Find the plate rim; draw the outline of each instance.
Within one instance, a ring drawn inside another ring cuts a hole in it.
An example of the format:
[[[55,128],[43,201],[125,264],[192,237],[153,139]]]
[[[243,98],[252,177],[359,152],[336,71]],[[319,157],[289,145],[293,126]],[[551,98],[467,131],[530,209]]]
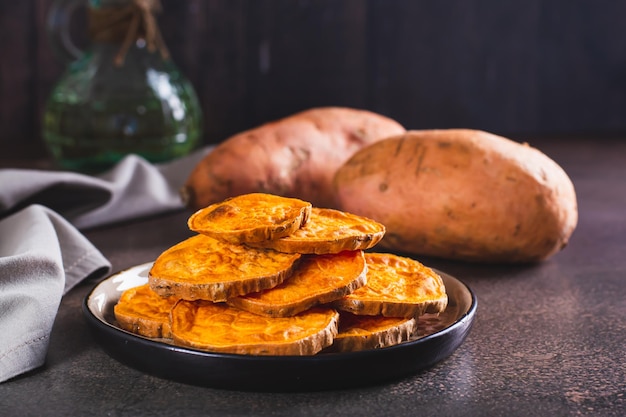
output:
[[[443,328],[425,336],[396,345],[378,349],[373,349],[351,352],[330,352],[319,355],[304,356],[290,355],[249,355],[211,352],[184,346],[179,346],[132,333],[120,328],[97,316],[90,306],[90,300],[100,287],[115,278],[134,269],[148,268],[153,262],[146,262],[129,267],[110,274],[95,284],[83,298],[82,306],[83,314],[92,330],[96,330],[117,337],[146,348],[166,351],[166,355],[182,355],[200,360],[233,362],[245,364],[256,363],[274,364],[279,363],[295,363],[306,366],[323,362],[334,363],[348,361],[361,361],[365,359],[374,359],[401,352],[426,345],[443,337],[456,330],[464,330],[461,338],[447,355],[434,361],[433,365],[445,359],[461,345],[472,327],[478,305],[478,301],[475,293],[465,282],[443,271],[433,268],[445,280],[452,279],[466,291],[470,298],[470,303],[466,311],[460,313],[452,323]],[[98,336],[101,347],[111,356],[127,365],[141,370],[141,367],[125,362],[118,352],[112,352],[111,346],[105,346],[107,341]],[[214,383],[205,384],[201,381],[191,382],[196,385],[208,385],[221,388]],[[281,390],[298,390],[298,385],[289,387],[277,387]],[[274,390],[270,383],[269,385],[256,390]],[[164,375],[169,379],[179,379],[174,376]],[[156,376],[162,376],[157,370]],[[302,386],[311,385],[303,382]],[[190,382],[184,379],[180,382]]]

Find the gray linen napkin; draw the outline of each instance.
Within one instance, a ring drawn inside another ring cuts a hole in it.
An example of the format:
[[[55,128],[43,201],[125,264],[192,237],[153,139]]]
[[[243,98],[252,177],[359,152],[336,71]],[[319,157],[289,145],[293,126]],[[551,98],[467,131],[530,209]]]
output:
[[[109,261],[78,230],[179,209],[183,207],[178,192],[191,170],[210,148],[206,148],[167,164],[154,165],[135,155],[130,155],[118,163],[112,170],[96,177],[70,172],[12,169],[0,170],[0,336],[0,383],[44,364],[50,333],[62,296],[79,282],[89,276],[107,274],[111,267]]]
[[[62,217],[49,209],[39,205],[32,205],[0,222],[0,318],[0,366],[0,382],[42,365],[44,361],[52,326],[62,295],[84,278],[94,273],[107,273],[112,266],[87,239]]]
[[[17,169],[8,169],[0,170],[0,214],[17,210],[34,203],[45,205],[63,216],[78,228],[82,229],[165,212],[183,208],[178,192],[191,170],[210,148],[206,148],[166,164],[154,165],[135,155],[128,155],[110,171],[95,177],[72,172]]]

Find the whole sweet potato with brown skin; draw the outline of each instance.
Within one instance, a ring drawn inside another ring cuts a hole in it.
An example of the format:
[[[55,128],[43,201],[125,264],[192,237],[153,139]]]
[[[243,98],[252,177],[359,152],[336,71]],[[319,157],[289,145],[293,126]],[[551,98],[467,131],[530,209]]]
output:
[[[380,139],[405,132],[404,128],[394,120],[369,111],[336,107],[327,107],[307,110],[235,135],[220,144],[201,161],[197,165],[190,175],[182,191],[182,195],[188,207],[198,209],[236,195],[257,192],[267,193],[303,199],[318,207],[334,207],[332,180],[335,172],[354,152]]]
[[[568,176],[558,164],[537,149],[483,131],[452,129],[448,130],[413,131],[378,142],[357,152],[337,171],[334,183],[340,208],[379,221],[387,227],[387,233],[378,245],[393,250],[415,254],[480,262],[533,262],[548,258],[566,245],[577,224],[578,214],[574,187]]]

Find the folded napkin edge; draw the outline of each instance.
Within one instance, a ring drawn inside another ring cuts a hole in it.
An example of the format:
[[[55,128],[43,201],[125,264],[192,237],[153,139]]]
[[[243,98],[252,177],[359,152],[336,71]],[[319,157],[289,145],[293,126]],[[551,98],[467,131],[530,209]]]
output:
[[[44,365],[50,337],[49,332],[43,331],[28,335],[13,345],[3,352],[0,352],[0,383],[7,381],[26,372],[36,369]],[[24,361],[24,356],[28,356],[28,360]],[[29,353],[25,353],[25,347]]]

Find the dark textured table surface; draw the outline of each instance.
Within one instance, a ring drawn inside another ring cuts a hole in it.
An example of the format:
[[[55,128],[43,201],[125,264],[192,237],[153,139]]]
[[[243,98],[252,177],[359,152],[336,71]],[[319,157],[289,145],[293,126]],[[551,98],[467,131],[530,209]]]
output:
[[[579,223],[568,248],[541,264],[526,266],[479,265],[431,259],[421,260],[461,279],[473,289],[480,301],[474,327],[466,340],[451,357],[431,368],[403,379],[365,388],[318,392],[272,393],[228,391],[188,385],[151,376],[124,365],[109,357],[94,340],[82,315],[81,302],[94,283],[87,282],[73,290],[63,299],[53,331],[46,366],[0,385],[0,416],[52,416],[75,415],[138,416],[252,415],[259,416],[362,416],[366,415],[481,416],[626,416],[626,189],[626,141],[571,140],[545,143],[539,147],[564,167],[575,184],[579,205]],[[183,212],[85,232],[112,262],[115,271],[152,260],[163,250],[188,236],[185,221],[188,213]]]

